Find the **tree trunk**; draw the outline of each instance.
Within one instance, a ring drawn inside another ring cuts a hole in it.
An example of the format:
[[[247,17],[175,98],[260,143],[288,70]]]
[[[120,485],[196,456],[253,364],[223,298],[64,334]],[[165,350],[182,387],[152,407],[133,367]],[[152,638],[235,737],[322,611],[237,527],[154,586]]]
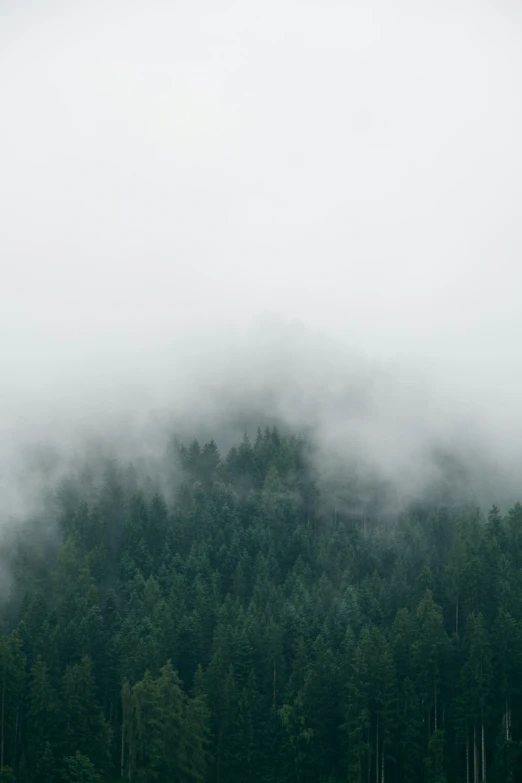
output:
[[[274,709],[276,706],[276,663],[274,658],[273,669],[273,703]]]
[[[434,687],[434,730],[436,733],[437,729],[437,687],[435,682]]]
[[[484,728],[483,714],[482,715],[481,738],[482,763],[482,781],[486,781],[485,753]]]
[[[218,783],[219,783],[220,779],[220,758],[221,752],[222,730],[222,726],[220,726],[218,737],[217,755],[216,762],[216,778]]]
[[[459,628],[459,598],[457,594],[456,603],[456,612],[455,617],[456,631],[456,635],[458,638]]]
[[[468,727],[466,727],[466,783],[470,783],[469,776],[470,772],[469,755],[469,736]]]
[[[19,705],[17,705],[15,717],[14,743],[14,758],[15,763],[18,755],[18,746],[19,724],[19,717],[20,709]]]
[[[18,730],[17,743],[20,748],[22,745],[22,731],[23,721],[21,718],[18,723]]]
[[[382,744],[381,759],[381,783],[385,783],[384,768],[384,740]]]
[[[1,730],[0,753],[0,768],[4,768],[4,737],[5,715],[5,677],[4,677],[2,689],[1,717]]]
[[[368,726],[367,733],[368,756],[368,762],[367,777],[368,783],[370,783],[371,777],[371,756],[372,750],[370,736],[370,730]]]
[[[376,732],[376,783],[379,783],[379,726],[378,719],[377,717]]]
[[[124,776],[124,759],[125,737],[125,725],[124,720],[122,720],[121,739],[121,753],[120,762],[121,778],[125,777]]]
[[[477,752],[476,735],[476,727],[474,724],[473,731],[473,740],[474,744],[473,751],[474,773],[474,783],[478,783],[478,768],[477,770],[478,764]]]

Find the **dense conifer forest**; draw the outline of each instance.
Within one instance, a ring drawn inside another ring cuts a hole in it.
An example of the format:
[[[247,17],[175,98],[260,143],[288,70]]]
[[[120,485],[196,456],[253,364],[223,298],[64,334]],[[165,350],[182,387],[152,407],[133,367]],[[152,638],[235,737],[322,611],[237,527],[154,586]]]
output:
[[[215,441],[180,447],[160,482],[145,479],[133,466],[107,461],[99,474],[86,468],[63,479],[32,520],[5,533],[1,550],[4,575],[0,647],[0,780],[24,783],[98,783],[102,781],[216,783],[507,783],[522,777],[522,506],[487,512],[443,498],[408,505],[401,512],[361,505],[355,494],[339,504],[335,488],[319,479],[306,440],[271,428],[243,440],[221,457]]]

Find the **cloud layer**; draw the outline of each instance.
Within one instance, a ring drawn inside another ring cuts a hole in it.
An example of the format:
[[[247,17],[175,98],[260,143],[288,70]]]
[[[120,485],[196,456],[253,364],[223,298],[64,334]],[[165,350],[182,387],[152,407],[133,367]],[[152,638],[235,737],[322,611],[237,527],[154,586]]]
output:
[[[202,424],[250,406],[267,416],[283,416],[293,427],[312,422],[331,449],[363,455],[411,487],[429,463],[420,459],[435,444],[455,444],[498,468],[513,486],[521,462],[519,400],[522,384],[519,356],[522,225],[522,115],[518,79],[522,64],[522,16],[518,4],[507,2],[396,3],[372,2],[162,3],[93,2],[80,7],[51,2],[21,4],[7,1],[0,31],[1,170],[0,425],[4,500],[13,486],[14,455],[24,443],[52,438],[73,451],[80,435],[151,427],[151,415]],[[275,320],[258,321],[265,310],[275,314]]]

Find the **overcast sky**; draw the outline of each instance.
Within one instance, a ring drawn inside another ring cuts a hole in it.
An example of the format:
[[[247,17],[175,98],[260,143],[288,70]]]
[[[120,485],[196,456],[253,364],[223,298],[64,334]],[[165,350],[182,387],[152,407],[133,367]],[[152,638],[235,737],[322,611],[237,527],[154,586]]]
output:
[[[337,337],[372,357],[429,365],[439,381],[485,399],[511,422],[522,388],[520,341],[522,330],[522,6],[515,0],[430,2],[397,0],[226,2],[222,0],[39,2],[0,0],[0,339],[4,412],[23,411],[21,399],[35,399],[42,388],[72,389],[77,375],[95,387],[102,366],[114,373],[142,375],[144,354],[166,356],[166,338],[189,343],[188,335],[229,329],[236,333],[266,310]]]

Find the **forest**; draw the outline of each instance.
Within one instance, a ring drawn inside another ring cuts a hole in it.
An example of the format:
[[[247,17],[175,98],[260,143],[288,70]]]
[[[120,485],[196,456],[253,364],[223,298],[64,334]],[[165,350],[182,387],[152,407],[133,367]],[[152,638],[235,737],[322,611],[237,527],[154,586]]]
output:
[[[242,439],[225,454],[213,440],[174,446],[161,479],[143,476],[137,466],[108,458],[94,470],[88,463],[64,476],[25,522],[5,529],[1,541],[2,585],[0,653],[0,783],[97,783],[120,780],[126,783],[430,783],[506,783],[522,780],[522,507],[484,509],[440,493],[387,511],[385,501],[364,504],[354,491],[338,503],[338,491],[319,476],[308,439],[270,427]]]

